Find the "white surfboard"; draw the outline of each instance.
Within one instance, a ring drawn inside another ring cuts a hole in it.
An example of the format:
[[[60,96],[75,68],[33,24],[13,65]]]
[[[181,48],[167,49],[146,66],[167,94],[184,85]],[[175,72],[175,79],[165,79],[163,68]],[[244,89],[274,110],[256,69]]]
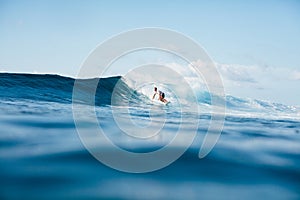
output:
[[[169,105],[170,103],[170,101],[169,101],[165,103],[159,100],[155,99],[153,99],[152,102],[157,105]]]

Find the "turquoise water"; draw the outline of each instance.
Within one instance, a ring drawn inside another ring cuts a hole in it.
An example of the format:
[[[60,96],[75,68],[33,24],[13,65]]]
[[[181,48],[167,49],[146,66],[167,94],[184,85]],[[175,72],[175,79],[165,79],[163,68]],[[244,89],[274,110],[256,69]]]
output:
[[[138,174],[121,172],[104,165],[93,157],[83,145],[77,133],[72,112],[72,101],[73,79],[54,75],[0,74],[0,126],[1,130],[0,139],[0,199],[63,199],[67,198],[78,199],[94,198],[99,199],[207,199],[300,199],[300,131],[299,108],[263,101],[239,98],[230,96],[226,97],[227,107],[227,113],[223,130],[221,136],[213,150],[203,159],[198,158],[199,149],[208,126],[211,116],[207,111],[200,114],[174,112],[175,107],[158,107],[159,110],[164,110],[165,115],[153,114],[152,120],[160,121],[166,117],[166,126],[164,134],[150,141],[140,140],[122,134],[113,119],[111,101],[111,94],[115,83],[120,80],[120,76],[103,79],[95,96],[95,109],[98,118],[109,137],[119,146],[130,151],[139,152],[148,152],[161,148],[172,139],[179,123],[186,125],[183,134],[189,134],[188,119],[199,118],[199,125],[196,138],[191,146],[180,158],[170,165],[158,171]],[[149,118],[149,109],[152,105],[147,102],[142,94],[135,93],[134,100],[130,102],[130,109],[133,120],[141,126],[146,125]],[[84,100],[85,92],[89,92],[89,84],[94,80],[83,80],[82,98],[75,102],[88,106],[91,102]],[[202,93],[198,97],[200,108],[209,107],[209,95]],[[87,130],[93,130],[94,126],[85,120],[84,125]],[[114,151],[100,146],[99,151]],[[124,91],[131,91],[124,82]],[[120,99],[128,98],[120,93]],[[180,121],[182,114],[185,120]]]

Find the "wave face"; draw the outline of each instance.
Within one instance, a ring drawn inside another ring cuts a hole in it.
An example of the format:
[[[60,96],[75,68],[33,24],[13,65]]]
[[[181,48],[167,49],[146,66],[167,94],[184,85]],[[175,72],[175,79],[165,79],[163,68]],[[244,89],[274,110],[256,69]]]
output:
[[[0,76],[0,98],[5,99],[20,99],[36,101],[42,101],[62,103],[72,103],[72,95],[75,79],[71,78],[64,77],[56,75],[46,75],[24,74],[14,74],[2,73]],[[120,79],[120,77],[113,77],[109,78],[102,79],[99,85],[95,96],[97,105],[110,105],[110,97],[112,92],[115,85]],[[99,81],[99,79],[88,79],[84,80],[79,80],[82,87],[82,93],[88,93],[91,87],[90,85],[96,81]]]
[[[9,100],[16,99],[22,100],[43,101],[65,103],[70,103],[72,98],[72,88],[74,83],[74,79],[60,76],[56,75],[46,75],[24,74],[16,74],[0,73],[0,88],[1,92],[0,94],[0,98]]]

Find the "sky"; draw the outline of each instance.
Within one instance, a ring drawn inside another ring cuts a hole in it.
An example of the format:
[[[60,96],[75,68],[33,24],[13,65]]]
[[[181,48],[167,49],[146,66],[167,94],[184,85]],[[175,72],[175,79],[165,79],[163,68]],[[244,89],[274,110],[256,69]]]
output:
[[[190,37],[200,44],[215,62],[224,82],[226,93],[237,96],[261,99],[293,105],[300,105],[300,36],[300,1],[294,0],[236,1],[216,1],[163,1],[159,0],[147,1],[120,1],[40,0],[0,0],[0,72],[50,73],[76,77],[82,63],[93,49],[99,44],[114,35],[132,29],[147,27],[156,27],[165,28],[177,31]]]

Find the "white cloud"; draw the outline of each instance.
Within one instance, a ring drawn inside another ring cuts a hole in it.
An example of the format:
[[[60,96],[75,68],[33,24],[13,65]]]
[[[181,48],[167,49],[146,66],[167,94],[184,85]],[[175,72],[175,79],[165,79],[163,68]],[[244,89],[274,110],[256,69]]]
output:
[[[299,100],[300,93],[299,86],[300,75],[300,71],[295,69],[287,68],[272,67],[268,66],[250,65],[224,64],[216,63],[217,68],[222,77],[224,84],[225,89],[227,94],[242,97],[247,97],[256,99],[269,100],[274,102],[278,102],[285,103],[293,105],[299,105],[300,99]]]
[[[239,65],[219,64],[217,63],[216,65],[219,72],[222,76],[224,78],[228,80],[239,82],[247,82],[254,83],[256,82],[255,75],[258,70],[256,66],[247,66]]]
[[[292,80],[300,80],[300,71],[293,71],[291,75]]]
[[[251,83],[254,85],[259,85],[265,82],[280,81],[291,81],[300,80],[300,71],[288,68],[283,68],[263,66],[253,65],[248,65],[228,64],[224,64],[216,63],[217,68],[221,75],[224,80],[232,82],[237,82],[241,84],[242,82],[246,82]]]

